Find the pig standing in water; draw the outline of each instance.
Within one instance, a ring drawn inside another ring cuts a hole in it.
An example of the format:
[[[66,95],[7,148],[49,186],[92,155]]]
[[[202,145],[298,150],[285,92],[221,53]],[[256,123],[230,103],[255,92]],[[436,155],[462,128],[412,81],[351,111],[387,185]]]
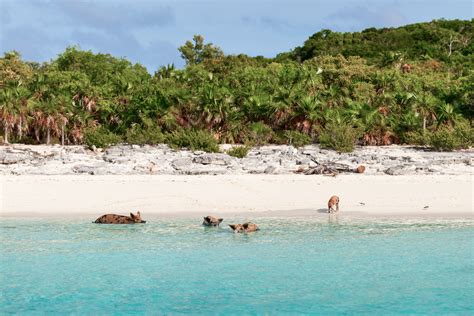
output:
[[[233,229],[234,233],[243,233],[254,232],[260,229],[258,227],[256,224],[249,222],[242,224],[234,224],[228,225]]]
[[[128,224],[143,223],[147,223],[141,219],[141,215],[139,211],[137,214],[130,213],[130,216],[119,215],[113,214],[107,214],[103,215],[97,219],[94,223],[105,224]]]
[[[328,202],[328,213],[332,213],[334,211],[339,211],[339,197],[334,195],[334,196],[331,197]]]
[[[219,225],[223,220],[223,218],[219,218],[212,216],[208,216],[204,217],[204,220],[202,224],[205,226],[211,226],[218,227]]]

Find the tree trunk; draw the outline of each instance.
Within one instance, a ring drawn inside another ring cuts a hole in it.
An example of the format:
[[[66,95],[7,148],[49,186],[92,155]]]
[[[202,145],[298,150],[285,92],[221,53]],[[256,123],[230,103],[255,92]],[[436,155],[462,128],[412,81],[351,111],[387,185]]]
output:
[[[61,145],[64,146],[64,124],[62,124],[61,129]]]
[[[5,124],[4,129],[4,142],[5,144],[9,144],[8,137],[8,126],[9,125]]]
[[[423,116],[423,133],[425,133],[426,127],[426,123],[427,119],[426,121],[426,116]]]
[[[47,130],[47,143],[45,144],[49,145],[50,143],[50,127],[48,127]]]
[[[21,141],[22,137],[22,118],[20,115],[19,120],[19,125],[18,129],[19,127],[18,133],[19,131],[19,138]]]

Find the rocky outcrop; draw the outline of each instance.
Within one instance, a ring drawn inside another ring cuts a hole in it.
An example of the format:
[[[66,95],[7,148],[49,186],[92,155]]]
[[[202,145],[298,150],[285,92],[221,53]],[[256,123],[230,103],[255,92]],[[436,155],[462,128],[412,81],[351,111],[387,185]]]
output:
[[[473,174],[472,165],[474,150],[468,150],[453,152],[436,152],[404,146],[360,147],[353,152],[340,154],[333,151],[321,149],[316,145],[307,146],[297,149],[291,146],[265,146],[253,148],[243,159],[232,157],[224,153],[206,153],[201,151],[173,150],[166,145],[150,146],[124,145],[114,146],[104,150],[98,149],[90,150],[82,146],[49,146],[11,145],[9,146],[0,146],[0,174],[34,174],[54,175],[67,174],[109,175],[148,174],[152,175],[169,174],[182,174],[193,175],[210,174],[214,175],[225,174],[281,174],[298,173],[310,175],[334,175],[349,173],[402,175],[409,174]],[[222,151],[229,149],[231,145],[222,145]]]

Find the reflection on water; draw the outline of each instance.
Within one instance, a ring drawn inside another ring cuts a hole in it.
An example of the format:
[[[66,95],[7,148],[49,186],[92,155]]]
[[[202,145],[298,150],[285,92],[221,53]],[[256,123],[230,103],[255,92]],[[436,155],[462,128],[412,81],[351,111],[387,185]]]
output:
[[[338,225],[339,223],[339,213],[331,213],[333,214],[328,214],[328,224]]]
[[[91,218],[0,219],[0,314],[15,312],[99,314],[135,313],[177,314],[182,313],[205,314],[283,314],[307,313],[318,314],[363,313],[412,313],[433,314],[454,313],[467,314],[473,311],[474,281],[474,223],[473,219],[407,218],[396,217],[376,218],[349,216],[342,213],[311,216],[238,215],[226,216],[220,228],[201,227],[202,217],[149,217],[144,225],[100,225],[91,223]],[[245,220],[256,222],[261,230],[255,233],[235,234],[227,225]]]

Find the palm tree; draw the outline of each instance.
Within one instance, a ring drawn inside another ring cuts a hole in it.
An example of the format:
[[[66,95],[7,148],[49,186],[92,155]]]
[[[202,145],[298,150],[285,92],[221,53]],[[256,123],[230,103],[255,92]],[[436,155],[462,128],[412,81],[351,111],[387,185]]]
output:
[[[381,54],[381,62],[380,62],[382,66],[391,66],[395,65],[396,69],[398,65],[400,65],[403,60],[403,54],[399,52],[395,52],[391,51],[389,52],[385,52]]]
[[[3,126],[4,132],[4,143],[9,145],[9,133],[14,126],[16,119],[17,114],[16,99],[12,88],[5,88],[1,90],[0,97],[0,102],[2,105],[0,112],[0,121]]]
[[[331,85],[324,93],[324,95],[326,100],[327,106],[332,107],[342,106],[346,101],[346,99],[342,90],[339,86],[333,85]]]
[[[287,121],[291,118],[292,114],[292,108],[295,103],[295,100],[293,86],[289,88],[285,87],[278,87],[274,93],[272,100],[268,105],[269,107],[270,117],[266,118],[270,120],[271,125],[277,128],[286,125]]]
[[[101,123],[105,124],[110,127],[114,126],[118,126],[122,121],[120,113],[131,112],[126,110],[128,109],[123,109],[121,106],[114,102],[111,102],[104,100],[101,103],[100,110],[98,114]]]
[[[39,143],[41,142],[41,134],[42,130],[46,123],[45,124],[45,119],[44,114],[38,103],[36,103],[32,114],[32,118],[31,126],[33,129],[36,141]]]
[[[32,107],[34,103],[31,97],[31,92],[27,88],[22,85],[17,88],[16,92],[18,100],[18,110],[17,131],[19,141],[23,138],[23,132],[28,131],[29,125],[29,121],[30,117],[29,117]]]
[[[96,128],[99,124],[95,118],[88,112],[82,111],[76,109],[72,114],[69,122],[71,126],[69,129],[69,136],[71,137],[74,144],[81,144],[83,141],[84,133],[87,128]]]
[[[225,120],[227,107],[229,100],[214,86],[208,85],[203,88],[200,94],[200,98],[199,103],[197,110],[200,112],[198,116],[200,121],[205,123],[204,124],[208,130],[212,130],[214,126],[215,126],[221,123]]]
[[[75,94],[72,99],[74,105],[78,105],[81,108],[90,113],[94,113],[96,111],[97,105],[97,100],[98,98],[93,88],[88,88],[84,90],[86,91],[82,91]]]
[[[295,124],[297,128],[301,130],[305,133],[309,134],[312,129],[313,125],[322,119],[322,104],[319,100],[314,97],[310,96],[303,96],[296,104],[292,120]]]
[[[258,95],[251,96],[245,99],[243,103],[244,112],[247,118],[251,121],[258,121],[263,120],[269,117],[271,113],[270,109],[270,105],[273,101],[271,96],[263,94],[256,94]]]
[[[346,123],[347,122],[346,118],[342,115],[340,110],[339,109],[329,108],[325,108],[323,111],[323,117],[324,123],[325,125],[330,124],[334,124],[341,125]]]
[[[438,126],[444,123],[453,126],[457,120],[461,118],[460,114],[456,113],[454,108],[451,104],[442,102],[444,103],[439,104],[437,109],[438,115],[437,114],[438,122]]]
[[[427,123],[431,122],[435,120],[436,120],[436,105],[437,99],[433,96],[430,94],[422,93],[419,97],[416,103],[416,111],[421,114],[422,118],[423,118],[422,123],[423,134],[424,133],[425,133],[427,127]]]
[[[394,87],[396,80],[395,73],[391,72],[390,73],[382,72],[378,72],[372,76],[371,77],[371,83],[373,84],[377,94],[379,95],[382,94],[382,95],[388,90],[392,90]]]
[[[65,95],[63,94],[56,98],[58,100],[56,100],[59,110],[57,113],[56,118],[57,121],[60,126],[60,131],[61,143],[64,147],[65,141],[65,129],[71,115],[71,98],[69,95]]]
[[[165,66],[161,66],[155,73],[155,77],[159,79],[160,80],[172,78],[175,74],[175,70],[176,70],[174,65],[173,63]]]
[[[59,130],[58,125],[58,112],[57,108],[54,104],[45,102],[44,104],[43,102],[43,111],[45,118],[43,128],[46,129],[46,144],[49,145],[51,144],[51,136],[57,134]]]
[[[387,145],[393,143],[395,140],[393,133],[389,129],[388,115],[389,111],[387,107],[373,107],[366,103],[359,103],[353,102],[348,104],[348,108],[345,113],[351,123],[357,126],[364,131],[363,140],[365,144],[372,145]]]

